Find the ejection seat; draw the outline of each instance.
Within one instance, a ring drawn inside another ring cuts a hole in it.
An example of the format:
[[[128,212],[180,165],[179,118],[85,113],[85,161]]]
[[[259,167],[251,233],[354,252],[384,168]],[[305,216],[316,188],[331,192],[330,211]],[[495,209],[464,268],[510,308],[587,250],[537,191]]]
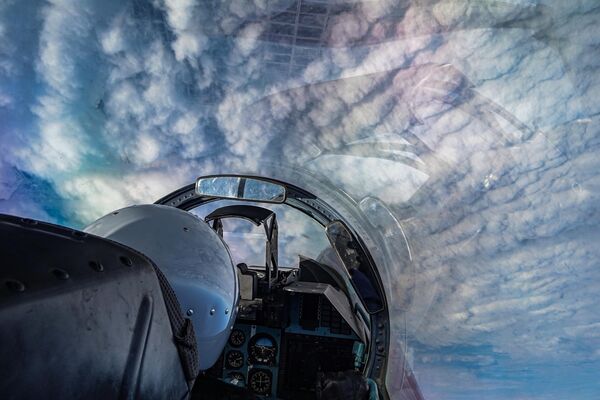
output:
[[[151,260],[142,254],[118,243],[82,232],[29,219],[0,215],[0,392],[3,399],[59,398],[104,399],[183,399],[188,397],[198,372],[198,357],[193,325],[181,315],[179,304],[168,282]]]

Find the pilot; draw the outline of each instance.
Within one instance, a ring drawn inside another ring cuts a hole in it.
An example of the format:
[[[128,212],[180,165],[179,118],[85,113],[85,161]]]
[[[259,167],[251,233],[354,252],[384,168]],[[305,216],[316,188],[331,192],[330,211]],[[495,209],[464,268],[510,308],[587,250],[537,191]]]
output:
[[[368,309],[375,309],[380,307],[381,303],[376,291],[373,285],[367,276],[358,268],[350,268],[349,271],[355,286],[360,294]]]
[[[359,262],[355,262],[345,267],[337,253],[332,247],[328,247],[319,254],[317,261],[327,265],[336,266],[340,269],[347,269],[351,277],[356,289],[365,303],[368,309],[376,309],[382,306],[376,290],[366,274],[359,269],[360,264]]]

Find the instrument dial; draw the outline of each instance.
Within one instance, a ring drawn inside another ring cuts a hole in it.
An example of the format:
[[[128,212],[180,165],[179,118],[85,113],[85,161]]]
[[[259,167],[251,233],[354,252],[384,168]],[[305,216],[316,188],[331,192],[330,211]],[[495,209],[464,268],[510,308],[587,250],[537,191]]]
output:
[[[277,345],[275,341],[271,336],[264,334],[258,334],[252,338],[249,344],[249,357],[250,363],[255,364],[267,365],[271,366],[275,364],[277,352]]]
[[[243,374],[239,372],[232,372],[227,375],[227,378],[228,382],[234,385],[244,387],[245,385],[245,378]]]
[[[231,350],[233,351],[229,351],[226,355],[226,364],[227,368],[234,369],[238,369],[243,366],[244,360],[244,356],[242,352],[235,350]]]
[[[239,329],[234,329],[231,334],[229,340],[229,344],[233,347],[239,347],[243,345],[246,339],[245,335],[243,331]]]
[[[250,372],[249,379],[249,385],[253,392],[259,395],[268,395],[271,393],[272,381],[272,377],[270,371],[261,369],[255,369]]]

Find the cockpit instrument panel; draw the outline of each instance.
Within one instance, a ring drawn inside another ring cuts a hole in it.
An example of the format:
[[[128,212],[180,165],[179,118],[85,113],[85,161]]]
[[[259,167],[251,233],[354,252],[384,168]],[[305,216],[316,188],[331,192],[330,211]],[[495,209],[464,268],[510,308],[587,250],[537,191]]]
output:
[[[229,344],[233,347],[239,347],[243,345],[245,343],[246,337],[245,332],[240,329],[234,329],[231,334],[229,340]]]
[[[276,362],[277,350],[277,344],[274,339],[274,338],[267,334],[256,334],[250,341],[248,345],[249,361],[252,364],[273,366]]]
[[[224,380],[229,383],[236,386],[245,387],[246,383],[244,374],[243,374],[239,372],[232,372],[228,374],[227,375]]]
[[[259,395],[266,395],[270,394],[273,383],[272,379],[272,375],[270,371],[266,369],[254,369],[250,371],[248,380],[250,388],[255,393]]]
[[[226,360],[225,358],[226,366],[227,368],[232,369],[237,369],[241,368],[244,364],[244,355],[241,351],[235,350],[230,350],[226,355]]]
[[[243,387],[264,399],[275,399],[278,385],[281,344],[282,329],[252,324],[239,323],[234,326],[224,350],[220,366],[219,377],[223,381],[232,385]]]

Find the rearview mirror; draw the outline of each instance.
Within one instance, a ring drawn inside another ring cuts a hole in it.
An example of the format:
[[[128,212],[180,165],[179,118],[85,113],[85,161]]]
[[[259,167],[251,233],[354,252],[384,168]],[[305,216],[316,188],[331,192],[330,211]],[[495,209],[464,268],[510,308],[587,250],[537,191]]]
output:
[[[258,178],[233,175],[222,175],[218,176],[199,177],[196,183],[196,193],[201,196],[229,199],[276,203],[281,203],[285,201],[286,197],[286,190],[284,186],[265,180]]]

